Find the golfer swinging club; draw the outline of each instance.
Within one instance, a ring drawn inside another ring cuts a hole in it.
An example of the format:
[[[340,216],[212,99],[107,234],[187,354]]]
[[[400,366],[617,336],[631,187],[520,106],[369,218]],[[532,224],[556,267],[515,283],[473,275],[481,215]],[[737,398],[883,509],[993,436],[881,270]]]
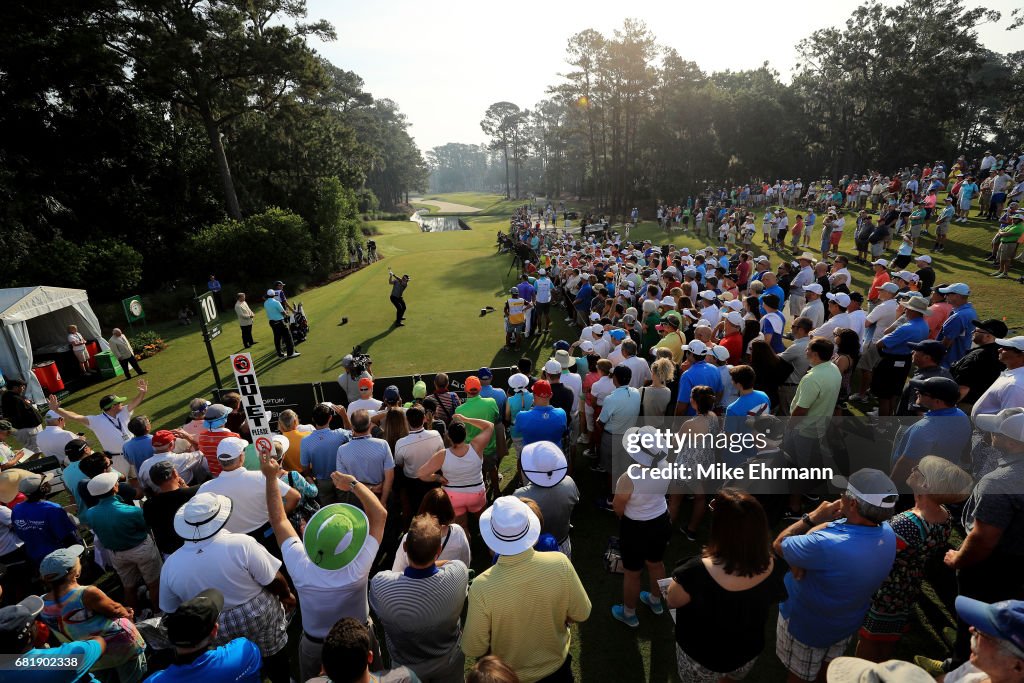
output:
[[[403,298],[404,292],[408,285],[410,278],[408,274],[404,274],[401,278],[397,277],[389,267],[389,282],[392,286],[392,290],[390,299],[396,310],[396,320],[393,326],[404,326],[403,320],[406,309],[406,305]]]

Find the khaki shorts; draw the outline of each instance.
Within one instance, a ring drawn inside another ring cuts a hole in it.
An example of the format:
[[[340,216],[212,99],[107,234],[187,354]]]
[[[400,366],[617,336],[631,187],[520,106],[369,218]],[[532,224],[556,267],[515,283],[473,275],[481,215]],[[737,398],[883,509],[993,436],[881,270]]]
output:
[[[112,564],[126,589],[134,589],[142,583],[150,584],[154,583],[159,579],[162,567],[161,555],[151,537],[147,537],[145,541],[133,548],[122,551],[110,551]]]
[[[74,354],[77,359],[81,362],[88,362],[90,359],[90,354],[87,348],[84,348],[80,350],[74,350]]]
[[[998,249],[998,261],[1009,261],[1013,259],[1016,253],[1018,245],[1015,241],[1010,243],[1000,243]]]
[[[872,371],[880,359],[880,355],[877,346],[873,343],[869,343],[862,353],[858,362],[857,369],[865,371]]]

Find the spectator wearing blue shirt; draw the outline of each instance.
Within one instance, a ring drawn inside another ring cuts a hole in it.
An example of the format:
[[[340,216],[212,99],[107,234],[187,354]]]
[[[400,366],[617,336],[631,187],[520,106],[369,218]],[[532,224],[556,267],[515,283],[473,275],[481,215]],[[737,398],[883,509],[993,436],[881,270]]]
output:
[[[478,370],[477,375],[481,383],[481,387],[479,395],[485,398],[490,398],[494,399],[498,406],[500,415],[504,416],[505,412],[505,405],[507,398],[505,392],[491,385],[493,374],[491,369],[487,367],[483,367]]]
[[[218,634],[218,620],[224,604],[224,596],[214,588],[200,593],[192,599],[181,604],[176,611],[167,615],[163,623],[167,630],[168,638],[175,647],[174,662],[166,669],[154,673],[147,679],[147,683],[211,683],[215,681],[232,681],[236,683],[261,683],[262,658],[259,648],[247,638],[236,638],[218,647],[211,647]]]
[[[761,302],[761,313],[763,317],[767,313],[766,309],[764,305],[764,298],[769,295],[773,295],[777,297],[779,304],[775,309],[781,309],[785,301],[785,293],[781,286],[778,285],[776,274],[770,271],[765,271],[761,276],[760,280],[765,286],[763,293],[758,297]]]
[[[522,439],[523,446],[539,441],[551,441],[561,448],[567,423],[567,417],[564,410],[550,405],[550,400],[553,393],[550,383],[546,380],[537,380],[533,386],[534,405],[531,409],[522,411],[517,414],[514,422],[515,430]]]
[[[330,403],[319,403],[313,410],[311,421],[315,429],[300,442],[300,465],[305,476],[313,475],[318,491],[318,500],[322,506],[343,501],[342,497],[331,479],[331,474],[336,468],[338,449],[352,438],[351,424],[344,408]],[[335,415],[339,417],[346,428],[330,429],[330,422]]]
[[[931,314],[926,300],[918,295],[904,300],[901,305],[906,321],[892,332],[882,337],[876,344],[881,356],[873,371],[871,385],[871,390],[879,400],[879,416],[891,416],[894,412],[895,402],[901,394],[911,368],[913,348],[909,345],[928,339],[930,331],[923,317]]]
[[[941,363],[943,367],[947,368],[967,354],[971,348],[974,329],[973,322],[979,318],[973,306],[968,300],[970,293],[970,287],[964,283],[955,283],[949,286],[937,289],[940,294],[946,295],[946,299],[953,307],[953,311],[943,324],[936,338],[946,346],[946,353]]]
[[[69,669],[35,667],[27,668],[20,672],[11,667],[4,672],[3,680],[15,683],[73,683],[96,680],[89,672],[102,656],[106,647],[105,641],[99,636],[83,641],[75,641],[64,643],[57,647],[43,648],[31,648],[37,636],[37,618],[44,608],[44,601],[39,596],[30,596],[18,603],[0,609],[0,648],[13,663],[15,654],[25,658],[74,659],[74,667]]]
[[[595,277],[592,275],[584,279],[573,303],[576,313],[577,321],[582,325],[588,324],[589,313],[595,294],[591,283],[595,281]]]
[[[732,382],[738,392],[738,397],[726,407],[725,418],[725,432],[738,434],[755,433],[752,428],[754,419],[771,413],[771,402],[767,394],[753,388],[756,376],[752,367],[748,365],[739,365],[730,368],[729,373]],[[735,466],[756,455],[758,449],[754,446],[734,454],[730,448],[726,456],[727,463],[731,466]]]
[[[19,480],[18,490],[26,496],[26,500],[15,506],[11,513],[11,525],[15,533],[24,544],[25,551],[34,564],[38,565],[46,555],[58,549],[82,543],[76,526],[67,513],[60,505],[45,499],[50,492],[50,485],[42,474],[33,473]]]
[[[844,654],[851,637],[861,625],[875,593],[890,573],[896,554],[896,536],[887,521],[893,514],[898,497],[896,486],[882,471],[865,468],[849,476],[847,489],[839,500],[823,503],[786,529],[776,539],[772,547],[791,567],[784,580],[789,598],[780,604],[775,653],[789,672],[788,681],[815,681],[830,661]]]
[[[273,333],[275,349],[280,358],[292,358],[301,355],[294,350],[294,342],[286,318],[286,314],[284,306],[278,298],[275,290],[271,289],[266,292],[264,307],[268,321]]]
[[[136,478],[144,462],[155,454],[152,444],[151,425],[148,416],[135,416],[128,422],[127,430],[135,436],[124,443],[123,452],[124,457],[132,467],[128,477]]]
[[[921,380],[911,380],[910,385],[917,393],[917,403],[927,411],[922,418],[903,431],[896,440],[892,453],[890,478],[894,481],[906,481],[913,467],[926,455],[939,456],[959,466],[963,463],[971,444],[972,427],[969,417],[955,405],[960,401],[959,386],[955,380],[940,375]]]
[[[215,275],[211,274],[208,279],[207,285],[209,293],[211,292],[216,303],[217,309],[220,313],[225,310],[222,298],[222,284],[216,279]]]
[[[680,376],[675,415],[680,416],[691,416],[696,414],[691,404],[691,397],[692,389],[697,386],[708,386],[720,397],[723,391],[722,377],[718,367],[707,363],[705,359],[709,350],[706,344],[700,340],[696,339],[681,347],[691,361],[691,366]]]
[[[781,298],[774,294],[767,294],[761,297],[761,307],[764,312],[760,322],[760,330],[765,340],[776,354],[782,353],[785,349],[783,341],[783,333],[785,325],[785,317],[779,310],[781,303]]]

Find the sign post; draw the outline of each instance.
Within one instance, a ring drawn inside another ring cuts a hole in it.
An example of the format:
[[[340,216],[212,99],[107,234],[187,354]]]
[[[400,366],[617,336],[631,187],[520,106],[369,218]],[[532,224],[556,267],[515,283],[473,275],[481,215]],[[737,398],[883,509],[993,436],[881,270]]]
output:
[[[218,314],[216,303],[213,297],[213,293],[208,291],[195,298],[201,315],[201,328],[204,342],[206,346],[217,390],[222,389],[222,385],[211,341],[221,333],[220,325],[215,324]]]
[[[242,399],[242,404],[257,453],[262,454],[273,452],[273,444],[271,440],[270,420],[265,411],[262,396],[257,379],[251,355],[247,353],[230,355],[231,363],[237,387]]]
[[[145,312],[139,295],[133,295],[122,300],[122,306],[131,330],[134,331],[133,323],[139,321],[145,322]]]

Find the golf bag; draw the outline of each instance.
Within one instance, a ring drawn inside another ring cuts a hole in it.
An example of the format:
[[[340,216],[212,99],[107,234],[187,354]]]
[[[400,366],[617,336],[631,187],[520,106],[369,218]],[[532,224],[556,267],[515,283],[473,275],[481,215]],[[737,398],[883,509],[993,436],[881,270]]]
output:
[[[309,332],[309,327],[308,320],[304,313],[302,304],[299,303],[294,311],[289,328],[295,344],[298,344],[306,340]]]

